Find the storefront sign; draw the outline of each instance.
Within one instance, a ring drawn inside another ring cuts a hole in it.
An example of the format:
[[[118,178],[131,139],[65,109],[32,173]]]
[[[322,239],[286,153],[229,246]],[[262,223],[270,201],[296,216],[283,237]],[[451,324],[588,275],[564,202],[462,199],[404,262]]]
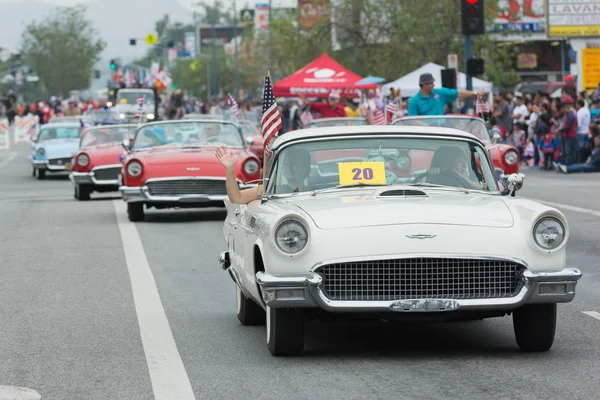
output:
[[[548,37],[593,37],[600,36],[600,0],[548,0],[547,24],[548,26]]]
[[[269,4],[256,4],[255,9],[255,17],[254,21],[255,25],[255,30],[257,31],[269,29]]]
[[[329,18],[330,2],[329,0],[299,0],[300,24],[300,29],[304,31],[308,31],[316,25]]]
[[[527,32],[538,33],[544,33],[546,29],[546,21],[544,9],[544,0],[499,0],[496,8],[488,5],[488,10],[494,17],[494,21],[492,25],[488,27],[488,31],[494,33],[510,32],[511,33]]]
[[[242,9],[240,12],[240,21],[239,23],[243,25],[251,25],[254,23],[255,15],[255,10],[253,9]]]
[[[521,53],[517,55],[517,68],[520,69],[533,69],[537,68],[538,65],[537,54],[533,53]]]
[[[591,88],[596,88],[600,82],[600,48],[587,48],[582,50],[582,74],[583,86],[584,90]]]

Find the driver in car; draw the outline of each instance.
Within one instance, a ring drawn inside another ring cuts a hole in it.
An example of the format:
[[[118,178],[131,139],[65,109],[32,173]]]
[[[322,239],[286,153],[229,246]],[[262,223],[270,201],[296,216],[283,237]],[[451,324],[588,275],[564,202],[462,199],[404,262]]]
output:
[[[311,170],[311,156],[309,152],[303,149],[290,149],[286,154],[283,161],[283,174],[288,184],[277,184],[277,194],[291,193],[310,190],[304,183]],[[264,193],[264,189],[263,185],[243,190],[239,189],[234,169],[237,157],[234,152],[230,152],[223,146],[216,149],[215,154],[217,158],[226,169],[226,185],[228,197],[231,203],[238,204],[247,204],[259,198],[259,193]]]
[[[463,151],[457,147],[445,146],[437,149],[432,159],[431,166],[427,173],[426,181],[430,183],[461,188],[479,190],[487,190],[484,182],[476,183],[471,180],[469,170],[467,159]]]

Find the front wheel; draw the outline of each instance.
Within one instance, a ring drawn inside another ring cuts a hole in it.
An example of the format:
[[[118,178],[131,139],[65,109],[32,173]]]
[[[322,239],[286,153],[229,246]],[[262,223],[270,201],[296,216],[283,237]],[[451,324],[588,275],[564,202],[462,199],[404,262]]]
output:
[[[75,198],[81,201],[86,201],[90,200],[90,195],[92,191],[92,190],[89,186],[83,185],[76,185],[75,188]]]
[[[241,324],[245,326],[253,326],[265,324],[266,316],[265,311],[251,299],[247,298],[236,283],[236,305],[237,317]]]
[[[517,343],[522,351],[531,352],[540,352],[547,351],[552,347],[555,335],[556,326],[557,304],[532,304],[530,305],[525,305],[517,309],[513,313],[513,322],[515,335]]]
[[[134,222],[143,221],[145,217],[144,214],[144,204],[142,203],[127,203],[127,209],[128,217],[129,221]]]
[[[267,306],[266,318],[267,326],[267,340],[268,348],[273,356],[285,356],[298,355],[303,352],[304,342],[304,312],[300,309],[286,309],[280,308],[274,309]]]

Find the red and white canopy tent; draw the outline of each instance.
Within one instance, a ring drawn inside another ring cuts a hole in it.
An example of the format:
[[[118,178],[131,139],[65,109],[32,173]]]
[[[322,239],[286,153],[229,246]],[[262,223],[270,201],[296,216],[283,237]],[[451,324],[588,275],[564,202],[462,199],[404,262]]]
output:
[[[342,98],[357,98],[361,96],[361,90],[374,89],[379,86],[376,84],[358,86],[355,84],[363,78],[344,67],[326,54],[322,55],[298,71],[276,83],[272,86],[276,97],[294,97],[302,94],[308,97],[318,97],[323,98],[327,97],[331,90],[337,90]]]

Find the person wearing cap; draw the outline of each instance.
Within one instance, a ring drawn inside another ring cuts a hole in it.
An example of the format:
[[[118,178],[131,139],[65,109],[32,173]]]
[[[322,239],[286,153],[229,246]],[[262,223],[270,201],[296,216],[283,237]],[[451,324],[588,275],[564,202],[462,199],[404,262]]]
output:
[[[321,114],[321,118],[332,118],[347,117],[347,114],[345,110],[344,105],[340,101],[340,97],[339,93],[331,91],[328,96],[327,102],[323,103],[308,103],[306,100],[304,95],[298,95],[302,102],[309,104],[312,111],[317,112]]]
[[[562,97],[561,109],[564,115],[562,127],[560,129],[560,136],[559,141],[561,144],[561,152],[562,164],[567,165],[578,163],[577,125],[577,116],[572,107],[574,103],[573,98],[569,96]]]
[[[445,115],[445,105],[453,102],[458,98],[478,97],[478,93],[474,91],[461,90],[444,88],[434,88],[434,79],[432,74],[428,73],[420,74],[419,83],[420,91],[409,100],[408,107],[408,116],[436,115]]]

